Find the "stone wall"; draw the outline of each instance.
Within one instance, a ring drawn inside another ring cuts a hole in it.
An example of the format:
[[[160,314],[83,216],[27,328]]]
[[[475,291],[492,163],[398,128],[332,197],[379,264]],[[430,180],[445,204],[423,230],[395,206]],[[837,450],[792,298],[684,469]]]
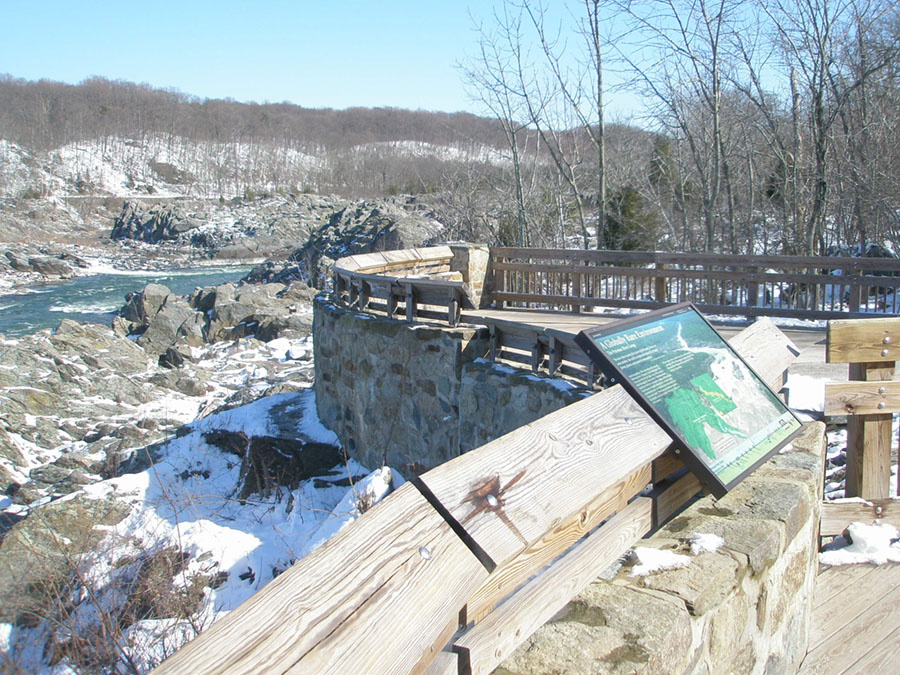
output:
[[[488,351],[487,331],[467,327],[451,328],[413,324],[365,314],[333,305],[320,296],[314,303],[314,335],[317,411],[322,422],[337,434],[351,454],[369,468],[387,464],[402,470],[430,468],[537,419],[586,395],[584,391],[564,382],[485,362],[482,358]]]
[[[587,395],[587,391],[560,379],[536,376],[525,370],[512,368],[482,360],[463,365],[458,407],[460,419],[459,443],[461,452],[472,450],[524,425],[530,423]]]
[[[336,433],[349,453],[371,469],[386,463],[399,469],[434,466],[457,455],[459,451],[459,388],[463,363],[483,355],[487,344],[484,333],[471,328],[443,329],[365,315],[332,305],[319,296],[314,303],[315,371],[317,411],[322,422]]]
[[[688,567],[632,577],[629,563],[592,583],[503,663],[497,673],[791,673],[796,671],[806,652],[812,594],[817,567],[818,506],[821,495],[824,455],[824,425],[813,422],[793,444],[792,450],[775,456],[722,499],[702,498],[640,545],[671,550],[691,557]],[[715,551],[691,555],[689,542],[692,534],[716,534],[724,539],[724,545]]]

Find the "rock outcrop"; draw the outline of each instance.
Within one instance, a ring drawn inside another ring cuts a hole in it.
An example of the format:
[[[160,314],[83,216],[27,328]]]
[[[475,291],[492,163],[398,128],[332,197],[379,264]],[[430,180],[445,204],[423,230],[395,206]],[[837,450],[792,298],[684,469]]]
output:
[[[420,210],[414,198],[389,200],[369,201],[351,205],[333,214],[328,223],[311,233],[306,243],[292,252],[287,262],[277,271],[270,266],[254,270],[253,274],[260,278],[284,282],[297,277],[315,288],[324,288],[331,265],[338,258],[362,253],[418,247],[432,243],[440,237],[443,227],[429,212]]]
[[[114,321],[113,327],[120,336],[137,336],[137,344],[163,365],[179,365],[184,360],[187,348],[205,344],[254,336],[265,342],[281,337],[302,337],[310,334],[312,319],[310,304],[315,292],[302,282],[294,281],[287,285],[279,283],[257,284],[223,284],[219,286],[198,288],[188,297],[174,295],[165,285],[149,284],[141,291],[129,294],[119,316]]]

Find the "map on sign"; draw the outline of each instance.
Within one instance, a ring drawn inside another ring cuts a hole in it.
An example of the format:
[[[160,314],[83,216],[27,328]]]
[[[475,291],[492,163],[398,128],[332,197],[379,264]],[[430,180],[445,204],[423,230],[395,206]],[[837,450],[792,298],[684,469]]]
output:
[[[575,339],[612,382],[620,382],[643,406],[689,452],[685,460],[715,496],[721,496],[798,433],[802,424],[691,304],[674,306],[580,333]]]

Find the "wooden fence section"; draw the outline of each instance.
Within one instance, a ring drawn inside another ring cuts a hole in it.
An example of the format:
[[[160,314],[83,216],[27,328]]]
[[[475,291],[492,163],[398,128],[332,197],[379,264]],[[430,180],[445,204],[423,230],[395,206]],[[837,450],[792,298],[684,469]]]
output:
[[[570,405],[434,469],[401,487],[160,665],[158,673],[387,672],[487,673],[636,541],[681,509],[701,489],[697,478],[686,472],[670,449],[671,440],[619,385]],[[743,347],[762,354],[782,349],[765,343],[761,334],[744,338]],[[637,496],[649,481],[655,483],[652,495]],[[766,360],[773,369],[785,360]]]
[[[456,326],[460,310],[474,308],[461,275],[450,272],[450,264],[453,254],[448,245],[425,248],[382,252],[350,256],[337,261],[333,267],[333,281],[335,298],[361,310],[379,310],[393,318],[399,311],[409,322],[418,317],[447,320],[450,326]]]
[[[900,412],[900,382],[893,381],[895,362],[900,356],[900,319],[872,318],[863,320],[842,320],[829,322],[827,331],[826,362],[849,363],[849,382],[825,385],[825,416],[848,415],[845,493],[847,497],[859,497],[868,502],[858,503],[823,504],[821,533],[824,537],[839,534],[853,521],[868,521],[900,513],[900,501],[890,499],[892,428],[893,413]]]
[[[872,314],[900,314],[900,260],[895,259],[717,255],[628,251],[596,251],[565,249],[498,248],[490,249],[495,289],[492,296],[496,306],[536,307],[577,311],[598,306],[620,308],[655,308],[670,303],[691,301],[706,313],[723,314],[781,316],[823,319]]]

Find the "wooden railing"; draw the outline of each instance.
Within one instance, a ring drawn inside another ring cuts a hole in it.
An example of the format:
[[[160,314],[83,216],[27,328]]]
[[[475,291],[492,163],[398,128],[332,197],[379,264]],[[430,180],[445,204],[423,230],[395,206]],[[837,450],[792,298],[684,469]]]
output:
[[[877,318],[861,320],[842,320],[829,322],[827,332],[826,363],[849,363],[849,382],[826,385],[824,415],[829,416],[847,416],[847,437],[845,495],[866,500],[855,503],[824,503],[820,530],[823,537],[838,535],[853,521],[870,521],[881,518],[900,518],[900,501],[890,498],[892,446],[892,419],[894,413],[900,412],[900,382],[893,380],[896,360],[900,357],[900,319]],[[900,476],[897,477],[897,490],[900,494]]]
[[[691,301],[706,313],[755,316],[759,315],[822,319],[884,314],[900,314],[900,260],[883,258],[751,256],[562,249],[491,248],[494,289],[492,298],[496,306],[536,307],[577,311],[598,306],[618,308],[655,308],[670,303]]]
[[[639,539],[684,507],[701,489],[670,449],[671,440],[619,385],[566,407],[417,477],[378,504],[160,665],[158,673],[259,673],[304,672],[355,673],[487,673]],[[778,378],[796,354],[788,341],[750,327],[739,336],[737,349],[768,379]],[[651,481],[655,487],[650,494],[638,495]]]
[[[473,307],[467,288],[460,273],[451,271],[450,263],[454,255],[448,246],[423,248],[362,254],[339,259],[333,266],[333,288],[335,299],[360,310],[382,311],[392,318],[398,313],[410,322],[419,317],[433,319],[446,319],[450,326],[456,326],[461,309]]]

